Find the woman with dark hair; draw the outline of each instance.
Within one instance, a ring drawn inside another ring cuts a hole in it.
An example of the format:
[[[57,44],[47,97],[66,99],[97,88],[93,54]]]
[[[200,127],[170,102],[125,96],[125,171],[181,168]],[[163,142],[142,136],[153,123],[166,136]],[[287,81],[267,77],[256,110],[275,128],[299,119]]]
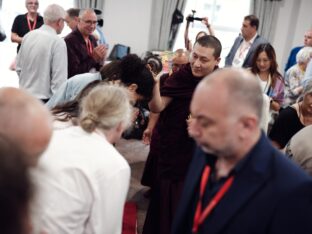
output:
[[[115,83],[123,85],[129,90],[130,100],[133,105],[137,105],[133,112],[133,119],[134,125],[124,133],[123,137],[127,139],[133,138],[137,139],[141,139],[147,124],[147,115],[139,102],[140,101],[150,101],[152,94],[152,89],[154,85],[154,80],[150,71],[138,56],[134,55],[128,55],[120,61],[114,61],[106,65],[101,69],[100,73],[103,80],[95,80],[85,86],[77,96],[75,99],[56,106],[51,110],[56,120],[54,126],[55,129],[60,129],[68,127],[76,124],[80,112],[79,107],[80,100],[85,96],[96,86],[103,83]],[[73,80],[74,78],[69,79]]]
[[[280,108],[283,103],[284,95],[284,83],[282,75],[278,71],[278,65],[276,59],[276,54],[274,49],[272,45],[268,43],[260,44],[257,48],[254,55],[252,62],[251,71],[258,78],[263,91],[270,99],[270,110],[278,112]]]
[[[69,79],[64,83],[62,85],[46,104],[46,106],[50,109],[60,104],[65,103],[74,99],[86,85],[95,80],[99,80],[112,81],[110,80],[118,81],[126,86],[130,88],[138,94],[141,98],[146,100],[150,100],[152,96],[152,92],[155,82],[152,74],[144,61],[134,54],[129,54],[124,57],[119,61],[114,61],[109,63],[102,67],[99,73],[90,73],[80,74],[73,77]]]

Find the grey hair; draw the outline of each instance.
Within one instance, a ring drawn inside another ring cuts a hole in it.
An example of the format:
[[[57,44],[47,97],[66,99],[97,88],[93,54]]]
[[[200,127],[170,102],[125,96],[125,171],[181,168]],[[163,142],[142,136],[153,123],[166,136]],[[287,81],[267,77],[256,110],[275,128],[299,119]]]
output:
[[[87,132],[93,132],[97,128],[105,130],[109,130],[115,127],[121,122],[125,128],[130,125],[132,110],[129,99],[129,91],[125,87],[119,86],[115,84],[109,84],[105,84],[99,85],[92,89],[88,95],[83,99],[80,106],[81,110],[81,113],[79,117],[79,123],[82,128]]]
[[[79,18],[81,19],[83,15],[87,12],[92,12],[96,15],[95,11],[93,9],[89,8],[84,8],[86,9],[81,9],[79,13]]]
[[[29,0],[25,0],[25,5],[26,7]],[[39,4],[39,1],[37,1],[38,3]],[[40,5],[38,5],[38,6],[39,6]]]
[[[307,94],[312,93],[312,80],[308,80],[303,89],[302,97],[303,96]]]
[[[310,58],[311,60],[312,52],[312,47],[304,47],[297,53],[296,58],[297,63],[305,63],[309,62]]]
[[[65,19],[66,13],[66,12],[60,5],[56,4],[50,4],[45,10],[43,15],[45,24],[50,22],[50,23],[58,21],[60,19]]]

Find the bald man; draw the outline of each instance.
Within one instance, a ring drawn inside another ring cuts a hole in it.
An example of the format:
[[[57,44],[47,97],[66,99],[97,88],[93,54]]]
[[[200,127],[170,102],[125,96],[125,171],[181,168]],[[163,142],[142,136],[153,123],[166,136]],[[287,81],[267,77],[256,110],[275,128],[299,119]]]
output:
[[[75,75],[95,71],[99,71],[104,62],[105,56],[106,58],[107,49],[104,44],[98,46],[95,38],[92,34],[96,28],[97,22],[97,17],[93,9],[86,9],[84,10],[80,10],[77,28],[65,37],[65,41],[67,46],[68,58],[68,76],[69,78]]]
[[[265,135],[260,129],[259,124],[261,115],[262,97],[261,89],[255,77],[240,68],[227,68],[216,71],[202,80],[195,90],[191,105],[191,120],[189,124],[189,133],[197,143],[198,147],[189,169],[184,188],[173,225],[173,234],[194,233],[238,233],[242,234],[257,233],[312,233],[312,227],[310,223],[312,216],[312,179],[271,145]]]
[[[44,151],[48,145],[52,134],[52,118],[49,112],[41,102],[22,90],[14,88],[0,88],[0,134],[6,136],[9,140],[18,145],[23,152],[27,155],[27,159],[26,159],[28,166],[36,166],[39,157]]]

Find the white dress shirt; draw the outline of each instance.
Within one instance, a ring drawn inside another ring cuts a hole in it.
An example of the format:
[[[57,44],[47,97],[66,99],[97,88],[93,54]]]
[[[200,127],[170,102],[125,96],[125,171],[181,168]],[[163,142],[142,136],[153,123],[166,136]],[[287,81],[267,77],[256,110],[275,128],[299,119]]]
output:
[[[34,225],[40,225],[39,230],[52,234],[120,234],[122,229],[122,223],[123,209],[129,185],[130,177],[130,168],[127,162],[107,140],[103,134],[99,133],[87,133],[77,126],[67,128],[54,131],[51,142],[47,150],[40,159],[38,168],[33,170],[33,175],[38,191],[38,196],[36,202],[33,206],[33,217]]]
[[[19,83],[20,87],[26,90],[39,99],[49,99],[56,91],[60,86],[63,83],[67,80],[67,51],[66,44],[63,39],[59,37],[54,29],[48,25],[44,25],[39,28],[28,33],[24,36],[17,58],[16,70],[19,76]]]
[[[235,67],[242,67],[243,64],[250,49],[252,44],[257,36],[257,34],[255,34],[255,35],[251,40],[247,41],[244,39],[237,50],[233,60],[232,66]]]

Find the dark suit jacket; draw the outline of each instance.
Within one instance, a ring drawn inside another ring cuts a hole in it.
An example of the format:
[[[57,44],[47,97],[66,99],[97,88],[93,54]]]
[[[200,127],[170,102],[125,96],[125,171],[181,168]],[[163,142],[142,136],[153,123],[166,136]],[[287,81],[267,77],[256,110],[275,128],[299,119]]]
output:
[[[242,66],[246,68],[251,67],[253,56],[257,47],[261,44],[268,43],[268,41],[260,36],[261,35],[257,35],[254,41],[249,50]],[[232,66],[232,63],[236,53],[240,45],[243,41],[244,40],[242,36],[238,36],[235,40],[235,41],[228,55],[226,56],[225,61],[225,66]]]
[[[292,49],[289,56],[284,70],[285,72],[286,73],[288,69],[297,63],[296,60],[296,56],[299,51],[304,47],[302,46],[298,46],[300,47],[296,47]]]
[[[309,176],[274,148],[263,134],[260,140],[251,151],[249,159],[245,161],[243,168],[235,175],[234,181],[231,187],[199,229],[200,233],[205,233],[214,234],[218,233],[239,234],[250,234],[259,233],[281,234],[279,233],[299,234],[312,233],[312,180]],[[198,186],[205,161],[205,154],[199,149],[195,155],[189,170],[184,189],[173,224],[172,234],[178,234],[191,233],[191,227],[193,220],[195,203],[197,202],[195,195],[199,188]]]

